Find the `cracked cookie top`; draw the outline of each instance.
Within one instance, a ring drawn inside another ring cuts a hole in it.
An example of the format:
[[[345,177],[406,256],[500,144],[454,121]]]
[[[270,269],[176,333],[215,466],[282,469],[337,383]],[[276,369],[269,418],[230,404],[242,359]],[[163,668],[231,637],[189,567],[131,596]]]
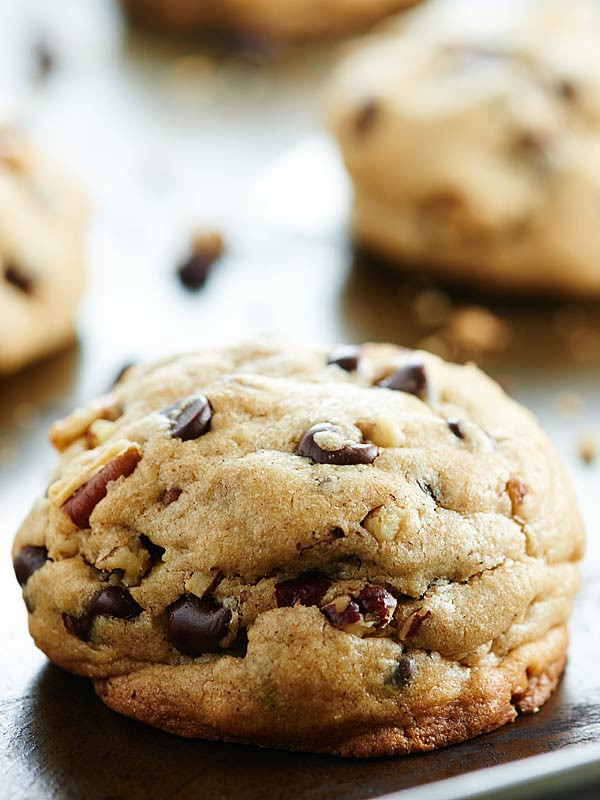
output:
[[[69,642],[60,657],[70,665],[90,660],[97,675],[147,660],[174,663],[224,652],[243,655],[246,639],[258,617],[273,609],[314,607],[328,624],[353,636],[389,638],[405,646],[438,651],[448,658],[470,661],[483,651],[503,653],[565,619],[577,581],[576,561],[582,556],[583,532],[570,483],[553,447],[532,416],[475,367],[449,364],[430,354],[381,344],[312,350],[276,342],[253,342],[230,348],[183,355],[153,365],[130,368],[110,393],[52,426],[51,440],[62,456],[46,497],[39,500],[20,530],[14,548],[15,568],[31,614]],[[33,623],[43,640],[42,623]]]

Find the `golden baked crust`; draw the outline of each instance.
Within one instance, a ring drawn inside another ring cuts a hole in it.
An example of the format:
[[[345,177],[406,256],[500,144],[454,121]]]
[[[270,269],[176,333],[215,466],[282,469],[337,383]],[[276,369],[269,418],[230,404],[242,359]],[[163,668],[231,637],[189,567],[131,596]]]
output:
[[[413,4],[419,0],[286,0],[282,3],[275,0],[221,0],[217,4],[213,0],[122,0],[122,4],[131,15],[156,28],[181,32],[196,31],[205,28],[226,29],[273,39],[306,39],[331,36],[363,30],[385,16]]]
[[[111,393],[53,426],[51,439],[62,454],[56,476],[21,527],[13,551],[35,641],[53,661],[71,671],[94,678],[100,696],[114,708],[176,733],[359,755],[426,749],[492,729],[545,701],[564,665],[567,621],[578,582],[584,535],[570,482],[552,446],[532,416],[475,367],[451,365],[434,356],[389,345],[370,345],[331,352],[270,341],[181,356],[149,367],[132,368]]]
[[[329,683],[326,676],[321,686],[310,685],[310,710],[299,705],[297,695],[290,698],[284,709],[265,706],[256,693],[252,675],[236,673],[233,686],[225,669],[211,676],[211,667],[195,671],[191,684],[186,675],[169,666],[148,667],[126,675],[94,681],[97,694],[111,709],[181,736],[244,743],[257,743],[264,746],[328,753],[345,757],[369,757],[397,755],[430,750],[456,743],[496,729],[524,714],[537,712],[556,687],[566,661],[567,641],[566,626],[550,630],[540,641],[521,646],[511,653],[497,666],[479,667],[463,687],[460,696],[439,705],[431,705],[423,693],[414,692],[408,701],[391,708],[386,724],[369,716],[361,718],[360,707],[345,721],[343,705],[338,707],[338,716],[328,728],[322,724],[320,689],[328,695]],[[296,740],[290,736],[290,727],[282,724],[287,713],[302,714],[304,735]],[[294,690],[283,683],[278,689],[291,694]],[[416,659],[425,661],[430,655],[419,652]],[[445,674],[440,670],[439,678],[443,680]]]

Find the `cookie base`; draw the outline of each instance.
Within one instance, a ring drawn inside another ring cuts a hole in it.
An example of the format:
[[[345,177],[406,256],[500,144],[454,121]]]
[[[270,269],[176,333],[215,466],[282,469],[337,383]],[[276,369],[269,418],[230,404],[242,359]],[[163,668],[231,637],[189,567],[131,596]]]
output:
[[[219,719],[210,720],[202,711],[206,698],[202,697],[196,710],[187,706],[173,679],[177,666],[155,665],[126,675],[94,680],[96,692],[106,705],[118,712],[180,736],[331,754],[346,757],[370,757],[398,755],[431,750],[459,742],[496,729],[524,714],[536,712],[551,695],[565,667],[568,641],[566,625],[551,630],[540,640],[520,647],[508,654],[498,666],[486,667],[481,677],[469,691],[450,703],[440,707],[419,709],[416,702],[404,715],[400,725],[396,719],[391,725],[369,724],[368,720],[353,723],[354,731],[341,720],[336,730],[316,731],[312,728],[302,740],[286,740],[282,731],[269,730],[267,718],[263,728],[254,716],[250,721],[242,712],[237,720],[239,735],[232,735],[231,725],[219,726]],[[298,713],[301,714],[305,698],[298,698]],[[218,692],[218,687],[209,686],[207,692]]]

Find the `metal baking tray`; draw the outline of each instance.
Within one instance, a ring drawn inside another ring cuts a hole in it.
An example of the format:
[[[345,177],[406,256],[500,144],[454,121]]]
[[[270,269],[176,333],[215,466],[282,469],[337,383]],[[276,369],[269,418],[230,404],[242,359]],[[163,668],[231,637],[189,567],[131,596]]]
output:
[[[357,761],[177,739],[112,713],[97,700],[90,685],[53,667],[36,651],[26,632],[26,617],[8,553],[14,531],[36,495],[44,490],[55,458],[45,438],[50,421],[106,389],[122,364],[257,334],[276,333],[315,342],[386,340],[411,345],[431,337],[414,315],[415,297],[432,289],[426,280],[395,274],[355,253],[346,233],[350,193],[336,149],[322,129],[318,96],[333,53],[326,46],[265,54],[252,49],[230,54],[219,45],[160,41],[127,31],[110,0],[23,0],[19,4],[0,0],[0,94],[27,130],[68,165],[88,191],[91,215],[88,288],[79,319],[80,342],[64,353],[0,383],[0,592],[2,652],[0,663],[0,796],[16,800],[44,798],[242,798],[253,800],[396,797],[420,800],[480,798],[597,797],[600,778],[600,639],[597,621],[600,606],[599,467],[581,461],[577,439],[588,430],[600,430],[600,309],[590,305],[481,298],[450,290],[453,304],[485,306],[507,321],[513,340],[500,353],[485,355],[485,366],[539,415],[571,469],[590,536],[583,583],[573,618],[569,667],[556,693],[541,711],[498,731],[438,752],[401,758]],[[187,293],[174,275],[194,228],[215,226],[225,234],[227,252],[198,294]],[[53,52],[54,68],[40,75],[40,43]]]

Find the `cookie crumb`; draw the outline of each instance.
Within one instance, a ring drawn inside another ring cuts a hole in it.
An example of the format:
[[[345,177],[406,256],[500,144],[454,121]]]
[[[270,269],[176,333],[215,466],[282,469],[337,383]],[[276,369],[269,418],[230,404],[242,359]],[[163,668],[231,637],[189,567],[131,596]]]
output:
[[[187,289],[196,290],[204,286],[210,271],[215,263],[222,255],[224,251],[224,239],[218,231],[199,231],[194,235],[190,253],[183,263],[179,265],[177,272],[181,282]]]
[[[56,67],[56,53],[46,35],[39,35],[32,45],[32,53],[34,64],[35,75],[38,80],[45,80]]]
[[[587,431],[580,434],[578,442],[579,455],[584,463],[591,464],[595,462],[598,452],[598,437],[593,431]]]

